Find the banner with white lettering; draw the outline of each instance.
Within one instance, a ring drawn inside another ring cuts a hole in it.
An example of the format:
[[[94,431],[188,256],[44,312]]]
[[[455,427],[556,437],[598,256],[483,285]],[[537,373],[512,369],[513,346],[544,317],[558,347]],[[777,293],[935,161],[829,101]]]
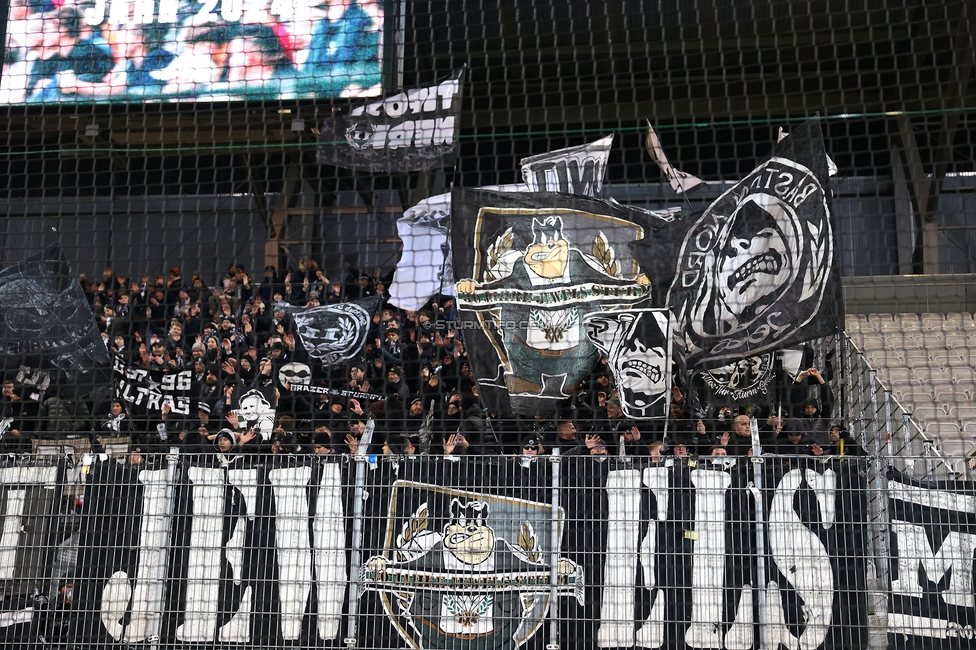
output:
[[[459,121],[461,102],[460,93],[464,67],[449,78],[433,86],[409,89],[380,100],[358,105],[348,113],[336,113],[322,124],[317,155],[319,162],[349,169],[385,173],[399,173],[413,171],[424,171],[453,164],[456,157],[456,137]]]
[[[137,468],[110,461],[94,466],[89,478],[85,517],[82,524],[77,609],[86,613],[79,622],[77,640],[90,644],[142,644],[158,638],[166,645],[185,644],[195,647],[232,644],[261,648],[298,644],[302,647],[341,646],[339,627],[348,588],[349,527],[344,463],[312,456],[288,456],[255,464],[249,456],[196,458],[194,463],[181,463],[167,480],[167,468]]]
[[[892,469],[889,474],[887,490],[890,522],[889,544],[891,556],[891,591],[888,615],[889,645],[905,648],[976,648],[976,588],[973,577],[976,548],[976,483],[962,481],[942,482],[920,481],[908,477]]]
[[[4,595],[0,602],[0,645],[29,642],[36,636],[42,624],[52,622],[49,604],[56,602],[58,586],[55,582],[56,551],[63,540],[56,520],[61,492],[59,479],[64,471],[57,465],[40,465],[0,467],[0,585]]]
[[[123,400],[128,406],[130,413],[160,413],[163,406],[168,405],[174,414],[188,416],[191,412],[193,389],[193,373],[191,369],[168,372],[161,370],[153,370],[128,364],[122,355],[116,355],[113,360],[113,371],[117,398]]]
[[[575,146],[524,158],[520,162],[523,180],[531,192],[558,192],[597,197],[601,192],[613,139],[612,134],[597,141],[583,145]]]
[[[563,457],[558,466],[543,458],[408,457],[364,459],[361,465],[312,455],[234,458],[232,454],[137,468],[106,461],[92,468],[82,528],[77,606],[82,618],[77,637],[81,643],[138,644],[157,639],[164,647],[340,647],[352,634],[360,647],[425,649],[463,647],[510,650],[556,643],[565,648],[776,648],[844,649],[864,647],[866,636],[864,463],[768,458],[758,482],[751,462],[731,458],[667,459]]]

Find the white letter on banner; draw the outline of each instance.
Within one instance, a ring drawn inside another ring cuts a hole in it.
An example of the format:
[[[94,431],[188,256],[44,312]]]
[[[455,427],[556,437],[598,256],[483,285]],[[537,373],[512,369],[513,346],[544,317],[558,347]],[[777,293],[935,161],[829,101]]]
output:
[[[455,120],[455,116],[449,116],[442,118],[437,118],[431,143],[433,145],[452,145],[454,142]]]
[[[412,146],[415,126],[413,121],[407,120],[395,126],[391,127],[388,136],[388,148],[393,149]]]
[[[636,646],[647,648],[660,648],[664,642],[664,616],[665,596],[663,590],[655,588],[655,567],[657,532],[657,521],[666,521],[668,514],[668,494],[670,471],[667,467],[645,468],[642,475],[644,485],[650,488],[656,501],[657,517],[649,520],[646,534],[640,545],[640,556],[644,577],[644,585],[652,594],[652,606],[651,610],[636,634]]]
[[[234,583],[240,586],[243,575],[243,559],[247,522],[255,519],[257,496],[257,469],[232,469],[227,472],[228,482],[238,490],[243,497],[246,517],[239,517],[233,533],[225,546],[225,556],[231,568]],[[250,620],[252,602],[251,588],[249,585],[243,592],[239,606],[235,614],[219,631],[219,642],[224,643],[244,643],[250,641]]]
[[[22,527],[22,520],[26,495],[26,486],[39,485],[54,485],[57,475],[57,467],[10,467],[0,470],[0,485],[7,487],[5,498],[6,502],[3,517],[2,535],[0,535],[0,580],[6,581],[13,580],[15,576],[16,558]]]
[[[224,509],[224,478],[222,469],[190,467],[188,471],[192,487],[192,513],[189,549],[187,556],[187,569],[184,623],[177,628],[177,638],[185,642],[204,643],[213,641],[217,621],[221,566],[221,555]]]
[[[152,636],[159,634],[163,604],[163,586],[166,579],[164,557],[169,551],[167,520],[172,516],[172,501],[166,499],[166,469],[140,472],[138,478],[144,485],[140,526],[139,549],[136,564],[135,587],[131,585],[128,575],[123,571],[117,571],[110,577],[102,591],[101,618],[105,629],[116,639],[126,643],[139,643]],[[126,626],[121,620],[129,607],[130,599],[132,604],[130,623]]]
[[[707,469],[691,471],[691,480],[695,488],[695,510],[694,517],[696,538],[693,545],[692,568],[692,607],[690,624],[685,634],[685,643],[694,648],[722,648],[721,626],[723,610],[723,590],[725,574],[725,533],[726,529],[725,512],[725,495],[731,484],[731,476],[724,472]]]
[[[597,646],[605,648],[631,647],[635,646],[635,624],[634,620],[637,559],[637,548],[640,523],[640,472],[636,470],[609,471],[606,488],[608,503],[608,524],[600,615],[600,623],[597,634]]]
[[[793,587],[803,602],[804,631],[798,640],[786,627],[778,583],[770,580],[766,601],[766,617],[767,625],[763,626],[763,647],[775,647],[780,643],[787,647],[814,650],[819,647],[825,638],[831,621],[834,592],[833,574],[827,550],[816,535],[804,525],[793,508],[794,496],[804,478],[804,470],[795,469],[784,475],[773,496],[769,517],[769,542],[776,567]],[[810,485],[817,493],[824,529],[832,524],[834,508],[833,497],[836,475],[832,470],[826,470],[822,479],[815,479]]]
[[[448,80],[439,84],[437,88],[437,93],[442,99],[442,109],[450,109],[454,98],[458,92],[460,87],[460,82],[457,80]]]
[[[313,531],[318,608],[317,623],[319,637],[326,640],[335,638],[338,633],[346,584],[348,580],[345,548],[345,526],[342,502],[340,465],[336,463],[324,463],[321,467],[322,474],[316,501],[316,510],[313,522]]]
[[[276,553],[278,563],[280,612],[280,627],[284,641],[297,641],[301,632],[301,626],[311,589],[311,546],[308,529],[309,509],[307,490],[311,475],[311,467],[302,467],[275,469],[269,472],[269,481],[274,488],[275,505]]]
[[[940,594],[947,604],[971,608],[976,607],[976,600],[972,591],[974,550],[976,552],[976,535],[952,531],[944,538],[937,553],[931,547],[924,527],[898,520],[892,520],[892,530],[896,536],[898,556],[898,579],[892,581],[892,593],[919,598],[924,594],[918,578],[918,565],[923,568],[929,581],[939,583],[951,569],[948,587]]]

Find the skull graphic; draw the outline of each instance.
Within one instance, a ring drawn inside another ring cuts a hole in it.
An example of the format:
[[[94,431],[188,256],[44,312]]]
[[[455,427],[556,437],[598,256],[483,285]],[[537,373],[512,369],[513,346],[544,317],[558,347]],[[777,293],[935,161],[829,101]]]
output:
[[[588,338],[607,358],[613,371],[618,387],[622,409],[627,417],[643,419],[665,417],[669,390],[670,368],[668,333],[669,324],[667,312],[663,310],[635,309],[594,313],[584,318],[584,325]]]
[[[278,372],[278,381],[281,386],[294,386],[299,385],[306,386],[311,384],[312,376],[311,369],[307,364],[296,362],[290,362],[281,366]]]

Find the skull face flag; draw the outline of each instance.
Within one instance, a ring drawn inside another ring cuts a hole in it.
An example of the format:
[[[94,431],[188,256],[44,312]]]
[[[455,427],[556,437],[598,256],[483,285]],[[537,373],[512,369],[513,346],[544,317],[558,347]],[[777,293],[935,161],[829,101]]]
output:
[[[630,220],[628,212],[605,201],[583,197],[543,193],[508,193],[477,190],[454,190],[452,210],[452,247],[460,321],[468,356],[487,405],[498,413],[549,414],[575,391],[601,355],[584,331],[584,317],[609,308],[631,306],[648,297],[648,284],[628,245],[644,237],[644,227]]]
[[[669,408],[671,368],[669,335],[670,331],[668,310],[640,309],[629,309],[592,313],[584,318],[584,326],[589,339],[607,359],[614,375],[623,412],[628,418],[641,419],[666,419]]]
[[[710,205],[685,234],[668,300],[675,318],[675,353],[688,369],[706,369],[835,332],[843,320],[835,232],[829,205],[828,177],[823,137],[818,120],[809,120],[793,130],[791,134],[776,145],[770,157]]]
[[[295,307],[284,303],[277,303],[274,309],[279,309],[293,318],[303,347],[310,356],[321,361],[323,365],[330,365],[356,359],[363,349],[372,320],[380,301],[380,297],[372,297],[362,300],[308,308]]]

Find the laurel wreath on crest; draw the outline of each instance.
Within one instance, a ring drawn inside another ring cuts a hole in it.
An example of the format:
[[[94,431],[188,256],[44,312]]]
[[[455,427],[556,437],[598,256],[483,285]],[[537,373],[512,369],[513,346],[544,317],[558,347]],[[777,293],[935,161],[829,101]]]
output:
[[[517,539],[518,546],[522,549],[530,562],[535,563],[539,561],[540,554],[535,533],[531,525],[527,522],[523,522],[519,531]]]
[[[592,247],[592,255],[607,274],[617,278],[618,272],[618,268],[614,250],[610,244],[604,233],[601,230],[594,240]]]
[[[396,554],[397,561],[402,562],[409,560],[411,556],[403,550],[410,547],[421,533],[428,531],[428,506],[425,501],[417,510],[402,526],[401,531],[396,540],[397,545]]]
[[[504,257],[514,246],[514,237],[513,228],[511,226],[503,232],[487,250],[488,262],[488,267],[485,272],[484,281],[489,282],[499,279],[495,272]]]

